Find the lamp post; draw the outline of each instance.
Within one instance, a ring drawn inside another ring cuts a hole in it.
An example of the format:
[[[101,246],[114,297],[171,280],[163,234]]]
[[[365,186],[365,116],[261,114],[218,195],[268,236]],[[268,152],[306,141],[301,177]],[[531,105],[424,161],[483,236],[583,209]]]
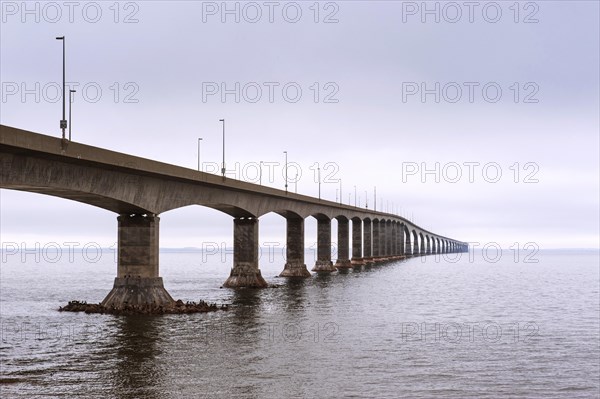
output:
[[[65,140],[65,131],[67,127],[67,121],[65,115],[65,106],[66,92],[65,87],[66,89],[65,70],[65,36],[60,37],[56,37],[56,40],[62,40],[63,50],[63,78],[62,101],[62,118],[60,122],[60,128],[62,131],[62,139]]]
[[[72,89],[70,90],[69,91],[69,122],[68,126],[69,130],[69,141],[71,141],[71,136],[72,118],[72,94],[76,92],[77,91]]]
[[[355,205],[353,206],[357,207],[357,189],[355,184],[354,187],[354,193]]]
[[[225,179],[225,173],[226,169],[225,162],[225,120],[223,119],[218,120],[223,123],[222,124],[222,143],[223,141],[222,150],[222,166],[221,171],[223,179]]]
[[[366,190],[365,191],[365,206],[367,210],[368,208],[368,194]]]
[[[340,185],[339,189],[340,195],[340,204],[342,204],[342,180],[340,177],[339,181]]]
[[[263,161],[260,161],[259,166],[259,184],[262,185],[262,167]]]
[[[377,198],[376,191],[376,185],[374,188],[374,211],[376,211]]]
[[[201,171],[201,150],[201,144],[202,138],[198,138],[198,171]]]
[[[321,198],[321,181],[320,166],[318,166],[318,196],[320,200]]]
[[[285,188],[286,194],[288,191],[288,155],[287,151],[284,151],[285,157]]]

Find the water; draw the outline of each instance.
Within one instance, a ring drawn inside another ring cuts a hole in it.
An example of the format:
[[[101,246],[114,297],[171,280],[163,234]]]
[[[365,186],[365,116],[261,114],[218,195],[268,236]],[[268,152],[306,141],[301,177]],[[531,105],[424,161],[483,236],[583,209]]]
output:
[[[341,397],[552,398],[590,398],[600,396],[599,277],[599,251],[540,251],[534,258],[538,263],[515,262],[514,253],[506,250],[496,264],[476,253],[472,260],[464,253],[459,261],[428,256],[293,282],[275,277],[284,265],[280,259],[260,263],[264,277],[278,288],[237,291],[219,288],[228,275],[229,257],[224,264],[216,255],[204,260],[199,252],[162,252],[160,262],[166,287],[174,298],[232,304],[229,311],[204,314],[134,317],[61,313],[55,310],[74,298],[98,303],[109,292],[116,271],[112,256],[103,256],[95,263],[82,261],[83,254],[76,252],[71,260],[65,253],[53,264],[48,253],[38,261],[30,254],[23,262],[19,255],[5,256],[1,266],[0,290],[2,325],[0,386],[2,398],[44,397],[113,398],[337,398]]]

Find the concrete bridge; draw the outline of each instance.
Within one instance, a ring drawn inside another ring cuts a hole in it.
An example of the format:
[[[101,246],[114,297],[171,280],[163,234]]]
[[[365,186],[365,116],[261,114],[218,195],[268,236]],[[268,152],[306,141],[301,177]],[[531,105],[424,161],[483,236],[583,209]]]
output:
[[[399,216],[346,205],[223,177],[14,128],[0,125],[0,188],[40,193],[82,202],[118,213],[118,266],[114,287],[101,304],[121,308],[125,303],[171,305],[174,300],[164,288],[159,272],[159,214],[170,210],[195,204],[219,210],[233,217],[234,262],[229,278],[224,282],[224,287],[263,287],[267,285],[260,272],[258,260],[260,217],[273,211],[286,218],[287,228],[286,263],[280,277],[311,277],[304,260],[304,221],[308,216],[317,219],[317,260],[312,270],[316,272],[332,272],[338,269],[411,256],[468,251],[468,244],[432,233]],[[335,218],[338,224],[338,256],[334,265],[331,258],[331,221]],[[352,253],[348,250],[352,240]]]

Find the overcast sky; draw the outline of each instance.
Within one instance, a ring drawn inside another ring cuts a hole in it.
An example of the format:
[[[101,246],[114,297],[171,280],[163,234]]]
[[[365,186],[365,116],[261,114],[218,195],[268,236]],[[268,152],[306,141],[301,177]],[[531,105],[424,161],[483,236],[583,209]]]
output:
[[[428,2],[425,11],[422,2],[373,1],[226,3],[191,1],[84,2],[64,3],[1,1],[0,72],[2,87],[0,123],[49,135],[60,137],[62,45],[54,37],[66,35],[67,79],[76,90],[73,106],[73,140],[83,143],[196,169],[198,160],[197,139],[202,138],[200,155],[204,170],[214,171],[221,158],[221,117],[226,119],[226,161],[231,177],[253,180],[256,162],[273,162],[274,177],[263,169],[263,183],[283,189],[284,149],[299,167],[297,192],[317,196],[314,165],[321,165],[323,197],[334,200],[342,178],[342,200],[354,204],[354,185],[363,207],[366,195],[372,208],[374,185],[378,195],[378,209],[389,207],[433,232],[466,241],[497,242],[504,247],[533,242],[542,248],[599,247],[599,4],[593,1],[483,2],[472,3]],[[108,246],[116,240],[116,214],[84,204],[31,193],[1,190],[1,242],[96,242]],[[202,241],[231,242],[232,218],[215,210],[193,206],[161,214],[161,247],[201,246]],[[270,214],[261,219],[261,241],[283,239],[285,222],[281,216]],[[307,246],[316,234],[316,222],[307,221]]]

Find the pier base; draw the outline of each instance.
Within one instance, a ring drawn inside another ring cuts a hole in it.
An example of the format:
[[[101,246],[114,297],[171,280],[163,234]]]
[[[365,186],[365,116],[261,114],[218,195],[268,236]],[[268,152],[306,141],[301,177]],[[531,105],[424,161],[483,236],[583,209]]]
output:
[[[286,263],[283,271],[278,275],[281,277],[310,277],[311,274],[304,263],[298,263],[294,262],[292,263]]]
[[[321,273],[326,272],[333,272],[337,271],[336,267],[334,266],[332,261],[330,260],[317,260],[314,267],[313,267],[312,271]]]
[[[135,306],[140,307],[148,305],[163,306],[167,307],[175,304],[174,300],[164,287],[162,277],[148,278],[134,277],[124,278],[116,277],[113,288],[101,303],[104,308],[121,309],[126,306]]]
[[[252,263],[240,263],[235,264],[231,271],[230,275],[223,285],[223,287],[230,288],[241,288],[245,287],[250,288],[263,288],[268,286],[256,264]]]

